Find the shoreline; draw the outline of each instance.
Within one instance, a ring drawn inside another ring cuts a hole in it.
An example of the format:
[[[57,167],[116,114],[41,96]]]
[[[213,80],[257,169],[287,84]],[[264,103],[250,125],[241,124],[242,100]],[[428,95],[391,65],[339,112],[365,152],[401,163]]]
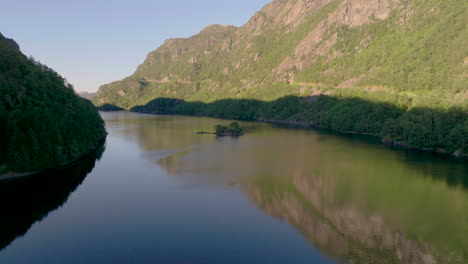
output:
[[[44,169],[32,172],[16,173],[11,173],[11,172],[4,174],[0,175],[0,182],[5,181],[20,179],[24,178],[31,177],[38,174],[53,170],[61,169],[69,167],[95,153],[98,149],[100,147],[104,144],[108,134],[107,131],[104,136],[100,139],[98,141],[97,145],[93,147],[92,147],[85,153],[76,159],[59,166]]]
[[[347,131],[331,130],[321,126],[315,125],[311,123],[300,121],[271,120],[252,120],[274,124],[282,124],[290,126],[306,128],[317,129],[321,130],[335,133],[339,133],[351,135],[355,135],[368,136],[373,137],[381,140],[381,144],[389,146],[396,147],[404,149],[420,151],[428,153],[432,153],[447,156],[454,158],[461,159],[468,159],[468,154],[455,153],[451,153],[443,149],[435,150],[428,148],[421,148],[399,142],[389,139],[387,139],[378,134],[366,133],[361,133],[353,131]]]
[[[378,134],[366,133],[361,133],[353,131],[347,131],[331,130],[321,126],[315,125],[311,123],[299,121],[272,120],[253,120],[257,121],[275,124],[282,124],[290,126],[302,127],[305,128],[318,129],[331,132],[352,135],[370,136],[380,140],[383,145],[401,148],[404,149],[423,152],[436,154],[463,160],[468,160],[468,154],[455,153],[451,153],[447,151],[442,149],[436,150],[428,148],[421,148],[399,142],[387,139]]]
[[[396,147],[409,150],[418,151],[440,155],[456,159],[463,160],[468,160],[468,154],[455,153],[451,153],[444,150],[443,149],[437,150],[426,148],[420,148],[383,138],[380,134],[364,133],[360,133],[353,131],[347,131],[331,130],[321,126],[315,124],[311,122],[301,121],[276,120],[264,119],[252,119],[246,120],[235,118],[214,116],[200,115],[181,115],[179,116],[200,117],[208,117],[224,119],[243,121],[258,122],[290,126],[293,127],[305,128],[321,130],[329,132],[346,134],[351,135],[369,136],[380,139],[381,144],[388,146]],[[177,116],[177,114],[161,113],[156,113],[140,111],[132,111],[126,110],[126,112],[155,115],[168,115]]]
[[[220,137],[229,136],[234,137],[238,137],[244,135],[244,133],[223,133],[209,132],[199,131],[197,132],[196,133],[196,134],[201,135],[215,135]]]

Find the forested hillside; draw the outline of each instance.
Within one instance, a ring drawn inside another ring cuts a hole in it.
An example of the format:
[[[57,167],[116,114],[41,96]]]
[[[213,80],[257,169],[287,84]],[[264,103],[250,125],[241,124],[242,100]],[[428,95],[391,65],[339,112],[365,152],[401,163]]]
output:
[[[104,123],[90,101],[78,97],[69,83],[53,70],[31,58],[24,56],[16,43],[0,34],[0,174],[33,172],[66,164],[79,158],[97,146],[98,142],[105,137]]]
[[[144,112],[190,114],[265,120],[288,121],[318,126],[340,131],[375,134],[390,142],[422,148],[460,154],[468,154],[468,29],[468,2],[463,0],[276,0],[257,13],[242,27],[211,25],[196,35],[185,39],[171,39],[149,54],[133,75],[122,80],[102,86],[93,101],[97,105],[111,105]]]

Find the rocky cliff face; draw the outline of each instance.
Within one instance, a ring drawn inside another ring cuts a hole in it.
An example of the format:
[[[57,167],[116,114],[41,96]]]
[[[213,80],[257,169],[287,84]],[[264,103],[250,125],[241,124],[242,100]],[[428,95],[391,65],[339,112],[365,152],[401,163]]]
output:
[[[177,39],[169,39],[158,49],[148,54],[146,60],[136,70],[135,75],[150,80],[148,81],[162,82],[177,81],[188,82],[192,81],[192,77],[188,72],[168,71],[168,67],[177,63],[188,64],[194,64],[198,63],[201,57],[211,57],[209,53],[217,53],[228,49],[228,35],[238,29],[234,26],[211,25],[202,30],[199,34],[186,39],[181,38]]]
[[[355,88],[359,91],[397,93],[410,91],[417,96],[421,95],[442,98],[465,100],[468,84],[468,69],[464,62],[468,55],[465,44],[468,40],[468,32],[465,27],[468,15],[468,2],[460,0],[437,1],[433,0],[276,0],[259,11],[242,27],[211,25],[196,35],[185,39],[169,39],[159,48],[149,54],[133,75],[123,80],[102,86],[94,102],[99,105],[107,103],[127,108],[137,105],[142,105],[158,97],[170,97],[188,100],[209,101],[226,98],[251,98],[268,100],[287,95],[309,96],[323,93],[330,94],[342,93],[343,88]],[[274,91],[269,86],[279,86]]]

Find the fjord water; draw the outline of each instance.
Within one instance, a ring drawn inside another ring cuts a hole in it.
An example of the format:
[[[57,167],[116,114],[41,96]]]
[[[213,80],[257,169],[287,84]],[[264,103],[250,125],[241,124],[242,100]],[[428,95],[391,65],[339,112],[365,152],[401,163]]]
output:
[[[69,168],[15,181],[0,182],[0,195],[3,204],[0,220],[0,263],[466,263],[468,256],[468,166],[465,162],[418,152],[392,149],[366,138],[329,134],[312,130],[287,128],[261,123],[240,122],[248,133],[238,138],[197,135],[196,130],[210,130],[217,124],[229,124],[229,120],[195,117],[146,115],[122,112],[118,113],[102,113],[109,135],[104,149]]]

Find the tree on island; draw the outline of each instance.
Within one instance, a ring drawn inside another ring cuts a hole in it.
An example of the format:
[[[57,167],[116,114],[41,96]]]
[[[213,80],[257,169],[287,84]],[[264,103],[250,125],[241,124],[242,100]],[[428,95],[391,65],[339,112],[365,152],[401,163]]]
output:
[[[216,125],[215,129],[216,133],[216,134],[221,135],[230,134],[234,134],[238,135],[243,134],[243,130],[236,121],[232,123],[228,125],[230,126]]]

